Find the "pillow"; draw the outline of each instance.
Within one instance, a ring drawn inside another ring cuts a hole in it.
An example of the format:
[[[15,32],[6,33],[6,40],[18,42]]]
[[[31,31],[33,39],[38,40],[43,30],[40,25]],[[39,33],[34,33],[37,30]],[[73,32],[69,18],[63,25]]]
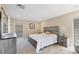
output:
[[[46,31],[45,34],[50,35],[53,33]]]

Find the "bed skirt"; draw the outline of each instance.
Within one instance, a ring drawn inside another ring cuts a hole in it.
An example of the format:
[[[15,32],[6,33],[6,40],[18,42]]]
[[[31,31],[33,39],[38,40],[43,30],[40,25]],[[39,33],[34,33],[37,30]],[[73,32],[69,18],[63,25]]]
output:
[[[37,42],[33,39],[29,37],[28,36],[28,41],[31,43],[34,48],[38,47],[37,46]]]

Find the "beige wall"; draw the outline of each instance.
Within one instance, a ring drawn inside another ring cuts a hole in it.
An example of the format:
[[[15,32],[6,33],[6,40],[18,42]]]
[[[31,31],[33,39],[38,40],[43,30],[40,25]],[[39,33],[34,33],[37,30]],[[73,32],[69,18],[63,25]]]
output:
[[[12,32],[16,32],[15,28],[16,24],[22,24],[23,26],[23,37],[25,37],[30,34],[36,33],[40,33],[39,32],[40,27],[38,22],[28,21],[18,19],[12,18],[11,19],[11,30]],[[29,29],[29,23],[35,23],[35,29]]]
[[[67,14],[57,17],[49,19],[45,21],[41,22],[41,30],[43,33],[43,28],[47,26],[59,26],[60,28],[60,34],[64,34],[63,33],[69,38],[69,44],[72,45],[74,41],[73,37],[74,39],[73,34],[74,36],[73,31],[73,21],[74,19],[79,17],[79,11],[78,11],[71,13]]]

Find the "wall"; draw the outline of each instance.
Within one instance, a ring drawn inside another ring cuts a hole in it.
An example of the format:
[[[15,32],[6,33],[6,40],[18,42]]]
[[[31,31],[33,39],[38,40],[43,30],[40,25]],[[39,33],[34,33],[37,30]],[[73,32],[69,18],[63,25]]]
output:
[[[39,33],[39,31],[40,27],[38,22],[30,21],[22,20],[14,18],[11,18],[11,30],[12,32],[16,32],[15,28],[16,24],[23,24],[23,37],[25,37],[29,35],[29,34],[38,33]],[[35,29],[29,29],[29,23],[35,23]]]
[[[79,11],[75,11],[75,12],[70,13],[57,17],[49,19],[45,21],[41,22],[41,30],[43,33],[43,28],[49,26],[59,26],[60,28],[60,34],[65,34],[69,39],[69,45],[72,45],[74,43],[74,39],[73,26],[73,21],[74,19],[79,17]]]

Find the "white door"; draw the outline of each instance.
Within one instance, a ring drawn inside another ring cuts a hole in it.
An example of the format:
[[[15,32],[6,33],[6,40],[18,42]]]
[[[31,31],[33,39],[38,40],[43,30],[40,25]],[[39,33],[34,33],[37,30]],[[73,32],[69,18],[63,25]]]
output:
[[[23,35],[23,25],[16,25],[16,31],[17,37],[22,37]]]

